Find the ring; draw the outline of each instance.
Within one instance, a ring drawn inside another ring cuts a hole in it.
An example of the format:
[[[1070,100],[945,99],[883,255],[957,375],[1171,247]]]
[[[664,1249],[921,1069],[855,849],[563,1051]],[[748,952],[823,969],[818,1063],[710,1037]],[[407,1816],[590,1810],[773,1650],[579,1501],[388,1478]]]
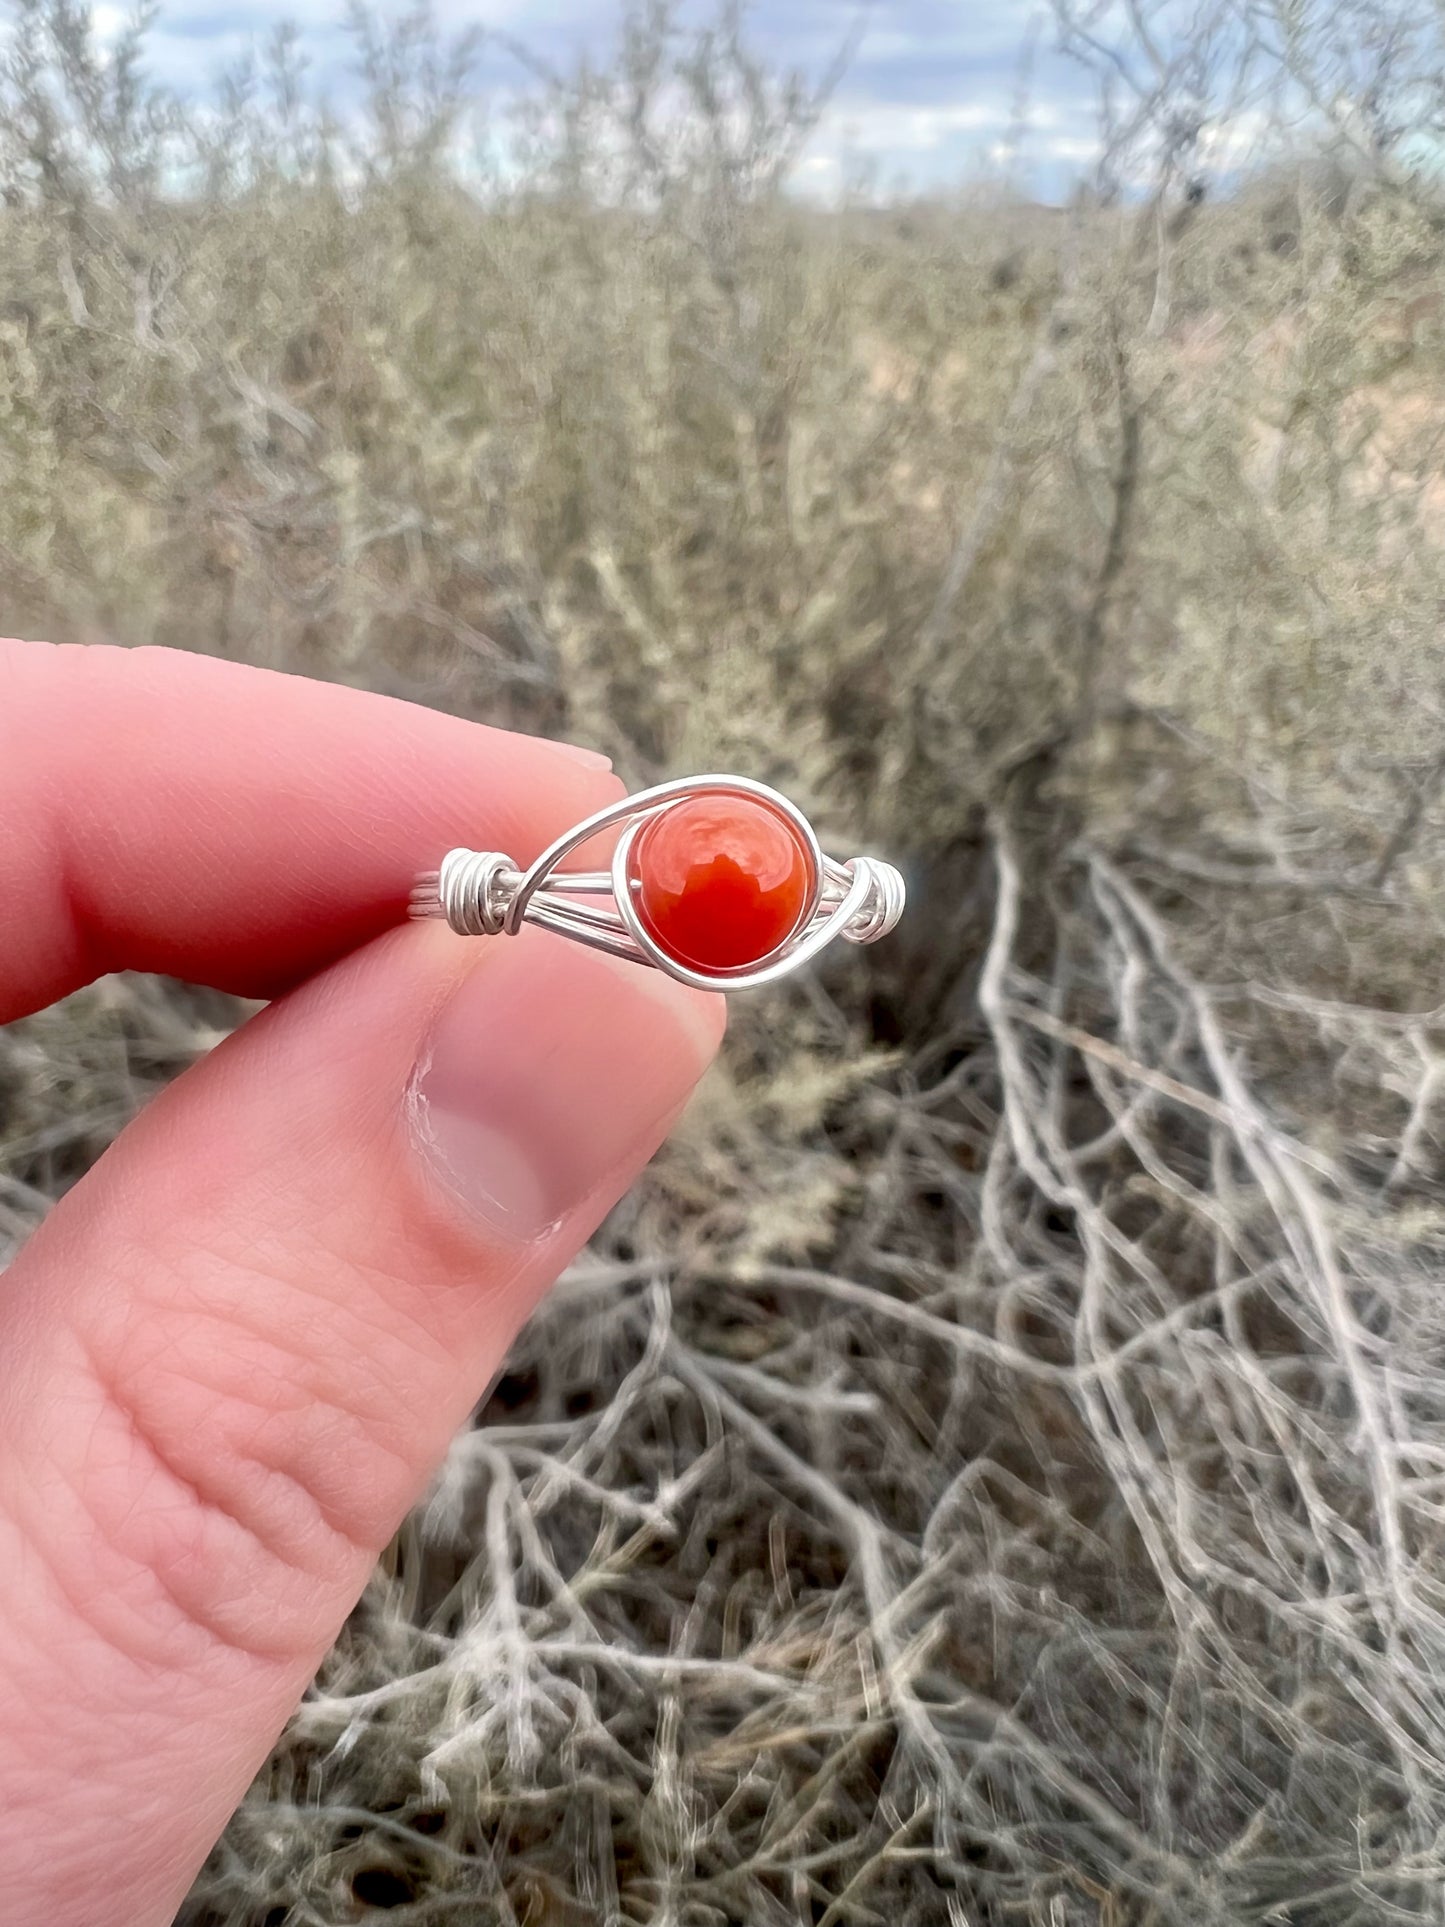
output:
[[[771,983],[816,956],[836,936],[858,945],[875,942],[895,927],[905,906],[905,885],[897,868],[874,857],[835,860],[823,852],[811,823],[790,800],[761,782],[729,775],[700,775],[664,782],[593,814],[559,837],[525,870],[504,853],[453,849],[435,870],[417,877],[409,906],[414,917],[442,917],[459,935],[515,935],[526,921],[628,960],[658,968],[683,983],[702,989],[740,989]],[[622,826],[606,870],[561,870],[556,866],[595,836]]]

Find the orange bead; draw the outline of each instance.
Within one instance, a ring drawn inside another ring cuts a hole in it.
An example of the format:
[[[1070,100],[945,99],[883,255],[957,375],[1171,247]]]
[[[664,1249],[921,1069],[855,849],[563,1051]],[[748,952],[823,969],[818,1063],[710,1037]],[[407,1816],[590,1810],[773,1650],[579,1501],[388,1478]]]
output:
[[[772,807],[745,797],[698,795],[672,807],[641,830],[633,849],[631,866],[641,920],[651,936],[676,959],[699,970],[718,970],[759,963],[789,939],[809,912],[817,881],[811,852],[796,829]]]

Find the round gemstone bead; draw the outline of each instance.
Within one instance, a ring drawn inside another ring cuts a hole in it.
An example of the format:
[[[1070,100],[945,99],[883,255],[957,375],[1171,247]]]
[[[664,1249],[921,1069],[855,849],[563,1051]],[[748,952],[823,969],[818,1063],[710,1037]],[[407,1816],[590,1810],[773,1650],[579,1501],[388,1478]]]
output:
[[[743,796],[698,795],[672,807],[643,828],[633,848],[631,865],[637,906],[644,928],[671,956],[696,969],[721,970],[760,963],[789,939],[809,912],[816,890],[815,865],[806,843],[786,818],[765,804]]]

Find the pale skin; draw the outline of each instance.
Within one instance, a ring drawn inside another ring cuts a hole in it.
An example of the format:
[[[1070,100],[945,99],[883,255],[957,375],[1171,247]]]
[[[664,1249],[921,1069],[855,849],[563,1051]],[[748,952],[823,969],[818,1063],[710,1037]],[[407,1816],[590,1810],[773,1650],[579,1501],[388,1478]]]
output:
[[[600,760],[365,694],[186,655],[0,641],[0,1023],[28,1014],[114,969],[150,970],[275,1001],[147,1109],[52,1213],[0,1281],[0,1920],[163,1927],[361,1593],[378,1555],[500,1364],[521,1322],[659,1145],[721,1040],[721,1001],[545,933],[476,941],[403,920],[411,876],[457,842],[531,858],[558,832],[622,793]]]

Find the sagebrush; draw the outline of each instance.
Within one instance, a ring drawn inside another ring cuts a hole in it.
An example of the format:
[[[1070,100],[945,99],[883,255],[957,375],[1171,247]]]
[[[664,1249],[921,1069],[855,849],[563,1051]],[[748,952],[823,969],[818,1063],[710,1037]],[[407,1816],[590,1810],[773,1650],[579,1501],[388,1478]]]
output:
[[[727,1057],[667,1152],[538,1318],[376,1581],[184,1909],[186,1927],[301,1927],[388,1909],[399,1922],[1147,1926],[1445,1919],[1445,1197],[1441,1184],[1445,518],[1445,209],[1420,165],[1439,117],[1437,26],[1403,5],[1058,13],[1061,41],[1101,77],[1101,165],[1068,209],[1037,207],[999,182],[909,205],[799,200],[790,174],[838,76],[770,73],[732,11],[698,31],[656,6],[625,21],[611,66],[534,77],[503,142],[474,135],[470,40],[354,17],[362,108],[326,103],[291,32],[187,112],[145,80],[145,25],[102,48],[74,0],[23,0],[0,52],[0,630],[215,650],[599,744],[629,781],[727,767],[780,783],[840,847],[874,846],[909,870],[909,918],[889,944],[739,1006]],[[245,1014],[203,990],[113,980],[0,1037],[0,1235],[11,1247],[146,1097]]]

